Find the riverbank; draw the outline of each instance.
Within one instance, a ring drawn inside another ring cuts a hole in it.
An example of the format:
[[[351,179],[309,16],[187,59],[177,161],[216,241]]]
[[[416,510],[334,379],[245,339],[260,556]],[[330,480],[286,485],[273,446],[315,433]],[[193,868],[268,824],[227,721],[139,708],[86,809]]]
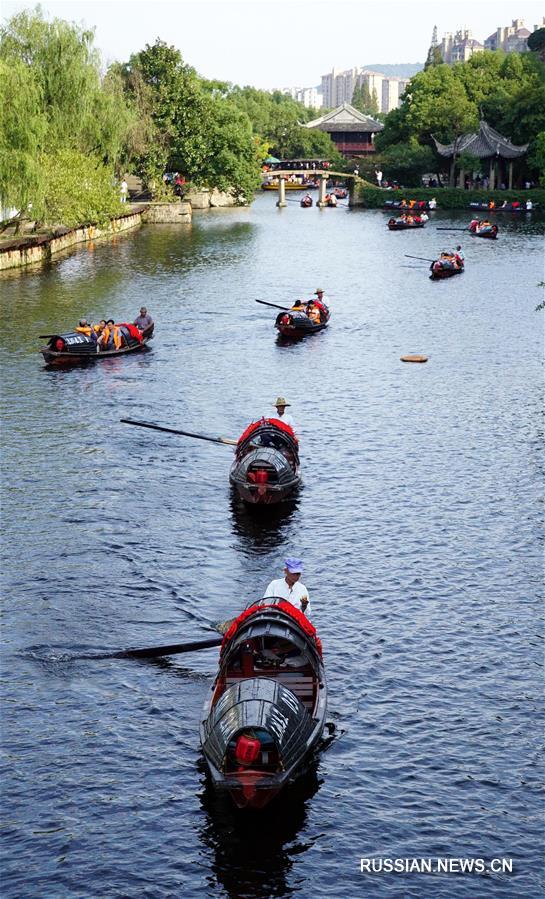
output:
[[[505,202],[519,201],[521,204],[530,199],[532,204],[543,210],[545,206],[545,189],[519,190],[496,190],[492,191],[476,190],[464,190],[457,188],[409,188],[397,190],[388,190],[375,187],[366,187],[356,184],[351,194],[350,201],[350,206],[360,206],[366,208],[382,208],[387,201],[402,200],[428,200],[435,197],[437,208],[445,210],[469,209],[471,203],[481,203],[486,204],[492,199],[498,208]]]
[[[73,228],[59,227],[53,230],[16,236],[10,235],[0,240],[0,271],[23,267],[45,262],[63,251],[78,244],[110,238],[144,224],[191,224],[192,216],[192,207],[188,202],[178,201],[174,203],[127,204],[127,211],[111,220],[105,226],[89,223]]]

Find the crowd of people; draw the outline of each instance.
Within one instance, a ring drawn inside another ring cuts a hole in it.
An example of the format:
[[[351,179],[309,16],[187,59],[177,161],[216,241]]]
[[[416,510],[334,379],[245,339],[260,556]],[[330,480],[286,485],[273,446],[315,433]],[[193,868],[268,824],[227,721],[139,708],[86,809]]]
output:
[[[114,319],[101,319],[97,324],[93,324],[85,318],[80,319],[74,332],[83,334],[90,338],[96,345],[96,352],[102,352],[121,349],[131,337],[142,341],[145,332],[150,330],[153,325],[153,321],[146,308],[142,306],[139,314],[132,323],[116,323]]]

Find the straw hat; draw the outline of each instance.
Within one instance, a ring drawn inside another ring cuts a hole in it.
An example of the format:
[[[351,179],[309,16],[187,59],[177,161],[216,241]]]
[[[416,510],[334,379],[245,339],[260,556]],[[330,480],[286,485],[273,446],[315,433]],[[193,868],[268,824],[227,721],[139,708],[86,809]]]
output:
[[[290,406],[291,404],[287,402],[285,398],[280,396],[275,400],[274,406],[279,407],[283,407]]]

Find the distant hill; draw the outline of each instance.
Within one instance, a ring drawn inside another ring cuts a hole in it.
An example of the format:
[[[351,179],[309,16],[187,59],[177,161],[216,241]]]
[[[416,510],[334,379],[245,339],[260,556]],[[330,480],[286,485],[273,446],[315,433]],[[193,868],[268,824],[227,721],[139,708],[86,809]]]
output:
[[[373,71],[386,75],[401,77],[411,77],[424,68],[424,63],[416,63],[412,64],[408,63],[402,64],[369,64],[362,67],[368,70]]]

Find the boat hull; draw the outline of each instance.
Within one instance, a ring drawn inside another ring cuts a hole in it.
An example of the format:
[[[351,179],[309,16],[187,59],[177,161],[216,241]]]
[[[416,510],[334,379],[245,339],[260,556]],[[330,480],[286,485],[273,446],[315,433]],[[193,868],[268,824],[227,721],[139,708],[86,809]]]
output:
[[[319,323],[313,322],[305,313],[293,312],[287,313],[279,313],[275,322],[275,326],[281,336],[284,338],[292,340],[298,340],[325,329],[329,322],[330,315],[328,314],[326,319]]]
[[[432,271],[430,275],[430,280],[441,280],[452,277],[452,276],[462,274],[465,269],[461,268],[459,269],[443,269],[436,271]]]
[[[314,628],[301,612],[289,603],[272,598],[258,602],[244,612],[231,624],[221,649],[218,672],[203,710],[200,728],[201,745],[213,786],[228,795],[239,808],[262,809],[286,786],[305,773],[313,760],[324,730],[327,705],[327,688],[320,644]],[[253,744],[254,753],[251,759],[237,756],[239,739]]]
[[[425,224],[424,222],[411,224],[407,223],[395,222],[388,222],[388,229],[391,231],[409,230],[414,229],[424,228]]]
[[[144,350],[153,335],[153,324],[144,331],[142,341],[129,335],[125,335],[125,345],[118,349],[106,350],[98,352],[96,342],[84,333],[72,332],[51,336],[47,345],[40,350],[46,364],[50,366],[65,366],[80,365]],[[55,348],[59,340],[65,344],[63,349],[59,351]]]

